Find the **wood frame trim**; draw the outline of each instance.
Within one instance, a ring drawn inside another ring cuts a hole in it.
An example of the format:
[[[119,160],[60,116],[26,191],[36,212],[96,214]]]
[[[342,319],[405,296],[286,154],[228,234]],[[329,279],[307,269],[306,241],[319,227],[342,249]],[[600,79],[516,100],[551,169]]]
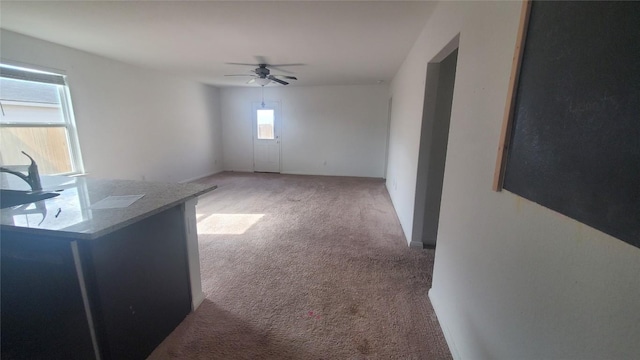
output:
[[[506,164],[506,160],[509,148],[509,144],[515,106],[516,92],[518,84],[524,49],[524,45],[526,38],[531,9],[532,0],[523,0],[522,5],[521,14],[513,60],[508,91],[501,132],[494,175],[493,188],[494,191],[501,191],[503,187],[504,176]]]

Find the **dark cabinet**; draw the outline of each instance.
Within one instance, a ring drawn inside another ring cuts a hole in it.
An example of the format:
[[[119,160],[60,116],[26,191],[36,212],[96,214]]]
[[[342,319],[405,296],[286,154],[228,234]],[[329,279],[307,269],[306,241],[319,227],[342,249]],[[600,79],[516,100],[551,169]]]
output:
[[[3,359],[85,359],[93,357],[93,349],[71,249],[70,242],[47,238],[38,239],[2,232],[1,243],[1,293],[0,297],[1,321],[1,347]]]
[[[86,359],[95,357],[91,333],[93,332],[102,359],[144,359],[185,317],[191,310],[191,302],[183,209],[181,205],[169,209],[96,239],[74,241],[2,231],[2,305],[2,358],[35,358]],[[76,261],[72,248],[77,242]],[[87,317],[85,302],[89,305]],[[77,277],[80,269],[83,276]]]
[[[96,315],[96,327],[101,348],[105,358],[118,359],[144,359],[184,318],[190,311],[191,305],[183,214],[179,206],[168,210],[105,236],[98,241],[80,243],[80,252],[87,261],[82,265],[86,268],[88,290]]]

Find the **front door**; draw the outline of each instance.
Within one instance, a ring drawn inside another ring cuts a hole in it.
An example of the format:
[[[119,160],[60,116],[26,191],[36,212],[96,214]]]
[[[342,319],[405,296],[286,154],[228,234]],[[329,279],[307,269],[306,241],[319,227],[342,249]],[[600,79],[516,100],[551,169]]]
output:
[[[253,129],[254,157],[254,172],[269,172],[280,173],[280,148],[279,123],[280,111],[278,102],[267,102],[263,104],[259,103],[254,103],[252,107]]]

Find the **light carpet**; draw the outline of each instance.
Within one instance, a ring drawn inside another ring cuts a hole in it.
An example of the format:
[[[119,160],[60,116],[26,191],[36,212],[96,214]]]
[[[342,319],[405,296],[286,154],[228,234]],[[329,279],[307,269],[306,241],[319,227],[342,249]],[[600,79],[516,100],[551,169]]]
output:
[[[282,175],[225,172],[199,181],[219,185],[218,189],[200,199],[197,207],[202,279],[206,300],[151,354],[150,359],[451,359],[450,354],[427,294],[431,285],[434,251],[408,248],[383,180],[365,178]]]

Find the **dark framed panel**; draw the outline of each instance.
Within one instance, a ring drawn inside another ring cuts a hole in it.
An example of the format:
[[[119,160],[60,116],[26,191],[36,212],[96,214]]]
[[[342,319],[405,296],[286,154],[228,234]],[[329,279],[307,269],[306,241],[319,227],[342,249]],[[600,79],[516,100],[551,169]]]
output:
[[[505,113],[505,121],[496,170],[495,190],[502,188],[568,216],[640,248],[640,25],[640,2],[552,2],[534,1],[523,5],[521,58],[514,60],[515,70],[512,74],[512,89]]]

